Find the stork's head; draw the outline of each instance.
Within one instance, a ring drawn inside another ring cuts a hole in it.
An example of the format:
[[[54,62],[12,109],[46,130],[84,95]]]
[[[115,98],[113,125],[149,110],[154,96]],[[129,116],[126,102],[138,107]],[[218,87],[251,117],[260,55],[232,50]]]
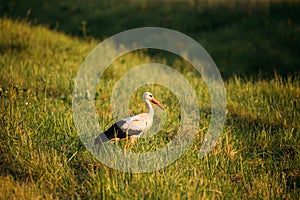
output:
[[[149,101],[161,108],[163,110],[165,110],[161,104],[153,97],[152,93],[148,92],[144,92],[143,96],[142,97],[144,101]]]

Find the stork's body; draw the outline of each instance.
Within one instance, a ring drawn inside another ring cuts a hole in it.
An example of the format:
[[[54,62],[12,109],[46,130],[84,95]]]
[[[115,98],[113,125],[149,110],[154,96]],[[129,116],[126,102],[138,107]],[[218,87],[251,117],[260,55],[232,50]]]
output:
[[[149,92],[145,92],[142,97],[144,101],[148,108],[148,112],[140,114],[130,117],[126,118],[115,123],[107,130],[99,135],[95,140],[95,144],[101,144],[101,143],[116,139],[120,139],[121,140],[129,138],[136,138],[140,137],[143,133],[147,131],[151,128],[153,120],[154,110],[152,106],[151,102],[155,104],[164,110],[164,109],[158,101],[154,99],[153,95]]]

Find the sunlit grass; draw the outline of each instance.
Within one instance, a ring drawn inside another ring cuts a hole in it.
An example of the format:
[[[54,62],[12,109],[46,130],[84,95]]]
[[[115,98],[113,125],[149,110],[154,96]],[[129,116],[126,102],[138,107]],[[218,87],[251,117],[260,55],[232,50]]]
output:
[[[97,41],[86,42],[76,38],[72,38],[56,32],[51,32],[42,27],[31,26],[24,22],[14,22],[8,19],[0,19],[0,26],[0,99],[0,198],[31,199],[81,199],[141,199],[243,199],[247,198],[268,199],[296,199],[300,192],[299,152],[300,136],[299,122],[300,112],[299,98],[300,98],[299,77],[283,79],[279,76],[271,80],[256,80],[234,77],[225,82],[228,102],[227,120],[222,134],[216,146],[208,156],[202,158],[198,156],[202,141],[209,125],[210,111],[210,103],[208,91],[200,77],[185,70],[185,64],[179,59],[173,63],[175,69],[182,72],[197,92],[200,114],[199,129],[196,133],[196,138],[188,151],[171,165],[156,172],[137,174],[125,173],[107,167],[92,157],[80,141],[73,123],[71,97],[74,79],[82,61],[97,43]],[[167,109],[168,118],[159,134],[149,139],[141,139],[130,151],[146,151],[161,147],[172,138],[178,127],[179,108],[177,99],[168,89],[156,84],[149,84],[137,89],[130,97],[129,109],[132,115],[146,110],[141,98],[142,91],[150,90]],[[154,59],[141,52],[134,52],[113,63],[99,83],[96,98],[96,105],[100,126],[104,129],[113,123],[114,119],[111,110],[111,91],[118,78],[131,67]],[[123,69],[118,71],[113,69]]]
[[[213,58],[222,74],[226,79],[236,74],[240,75],[253,76],[260,75],[268,78],[273,77],[274,69],[284,76],[290,75],[296,72],[299,67],[299,45],[300,3],[296,0],[181,0],[132,0],[105,0],[79,1],[68,0],[60,1],[50,0],[41,2],[37,0],[19,2],[18,0],[0,0],[0,15],[16,19],[25,19],[30,20],[32,24],[41,24],[45,25],[53,30],[57,30],[73,36],[75,35],[88,40],[95,38],[105,39],[111,36],[130,29],[141,27],[160,27],[172,29],[188,35],[199,42],[209,53]],[[20,32],[15,35],[15,48],[20,49],[27,45],[31,36],[26,32]],[[57,54],[58,48],[52,45],[49,53],[54,50]],[[67,55],[73,52],[64,51],[62,47],[63,52]],[[42,38],[42,34],[36,38]],[[123,65],[127,65],[127,61]]]

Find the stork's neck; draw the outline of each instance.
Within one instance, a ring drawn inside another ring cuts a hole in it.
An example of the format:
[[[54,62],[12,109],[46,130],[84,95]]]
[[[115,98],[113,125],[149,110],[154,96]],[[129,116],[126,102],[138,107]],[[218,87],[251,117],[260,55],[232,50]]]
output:
[[[154,114],[154,110],[150,101],[149,100],[145,100],[146,106],[147,104],[148,112],[146,112],[153,115]]]

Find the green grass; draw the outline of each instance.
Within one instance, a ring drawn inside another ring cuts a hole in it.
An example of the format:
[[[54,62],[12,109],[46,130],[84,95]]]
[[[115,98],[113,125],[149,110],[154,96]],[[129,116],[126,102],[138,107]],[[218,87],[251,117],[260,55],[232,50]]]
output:
[[[233,0],[221,1],[208,0],[204,1],[197,0],[185,1],[140,1],[118,0],[107,1],[103,0],[84,1],[80,0],[75,1],[71,0],[58,1],[54,0],[43,1],[35,0],[28,1],[12,0],[0,0],[0,16],[5,16],[15,19],[27,19],[36,24],[42,24],[56,30],[88,39],[93,38],[103,39],[128,29],[147,26],[157,26],[177,30],[190,36],[198,41],[211,55],[219,68],[224,78],[229,78],[237,74],[245,76],[259,76],[272,78],[275,71],[284,77],[298,73],[300,60],[298,54],[300,47],[300,2],[293,0],[286,1],[282,0],[237,1]],[[197,2],[196,7],[192,2]]]
[[[189,150],[171,165],[156,172],[137,174],[125,173],[106,167],[94,158],[90,154],[81,143],[73,123],[71,97],[74,79],[82,61],[98,42],[96,40],[86,41],[49,30],[41,26],[34,26],[22,21],[13,21],[4,17],[0,21],[0,86],[0,120],[0,199],[146,199],[291,199],[296,199],[300,194],[300,122],[300,76],[282,79],[280,75],[270,80],[241,78],[234,76],[225,82],[228,101],[228,112],[225,127],[217,145],[209,155],[200,159],[198,155],[203,137],[208,127],[210,112],[209,95],[203,80],[188,70],[188,64],[177,58],[173,66],[184,74],[198,94],[201,120],[195,141]],[[131,114],[140,112],[145,109],[140,99],[141,93],[145,90],[151,90],[167,109],[168,119],[160,134],[148,140],[141,140],[130,151],[141,151],[160,147],[170,139],[177,129],[179,112],[176,98],[167,89],[155,84],[150,84],[138,89],[131,98],[130,107]],[[113,121],[110,105],[110,93],[118,78],[132,66],[151,61],[167,62],[151,57],[142,52],[134,52],[124,56],[112,64],[99,84],[96,105],[101,128],[107,128]],[[133,105],[133,101],[139,102],[137,109]]]

